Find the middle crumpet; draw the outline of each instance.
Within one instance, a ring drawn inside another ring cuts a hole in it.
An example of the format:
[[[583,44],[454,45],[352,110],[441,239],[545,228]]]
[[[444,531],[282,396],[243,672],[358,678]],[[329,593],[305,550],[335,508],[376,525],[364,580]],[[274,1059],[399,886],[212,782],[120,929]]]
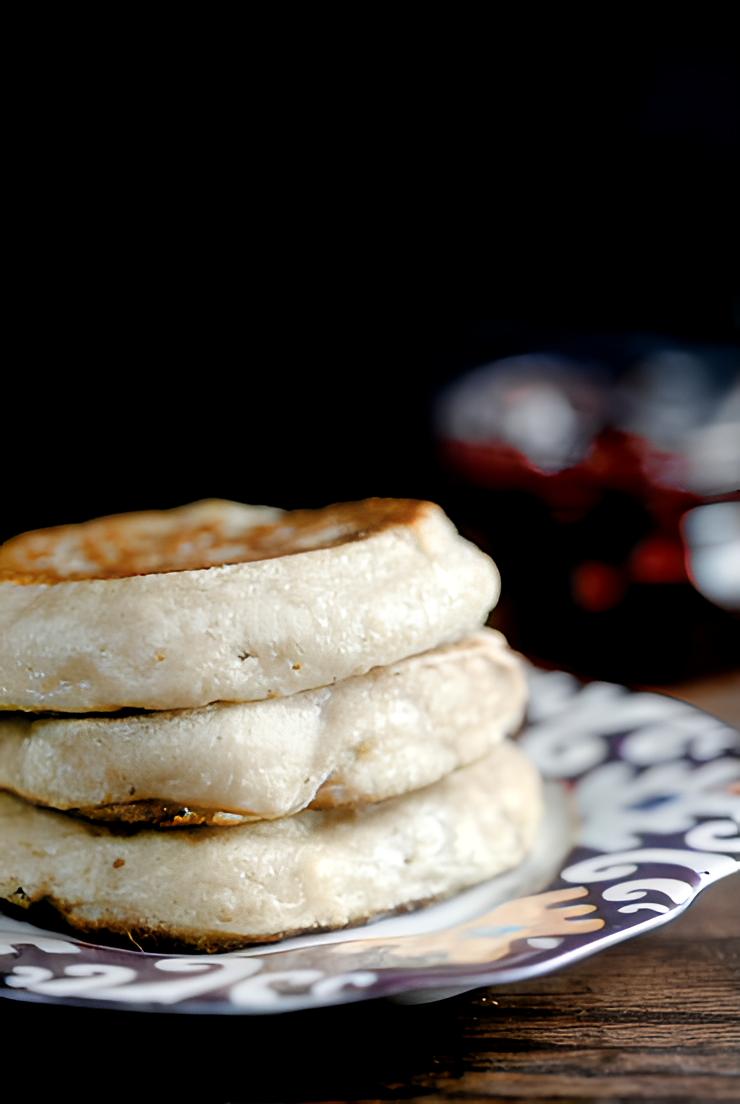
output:
[[[217,704],[194,710],[101,717],[31,718],[23,714],[0,718],[0,786],[32,802],[64,810],[75,810],[90,818],[155,824],[166,827],[205,823],[227,826],[249,820],[282,818],[308,807],[317,809],[373,803],[424,787],[484,756],[522,723],[527,690],[520,662],[499,632],[484,629],[461,641],[323,688],[263,702]]]

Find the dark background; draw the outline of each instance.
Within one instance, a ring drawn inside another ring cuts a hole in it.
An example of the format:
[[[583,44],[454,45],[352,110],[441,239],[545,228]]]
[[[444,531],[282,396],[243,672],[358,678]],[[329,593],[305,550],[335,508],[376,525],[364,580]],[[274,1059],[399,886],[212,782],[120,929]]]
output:
[[[664,303],[665,315],[649,317],[654,301],[625,293],[612,311],[602,315],[592,306],[545,311],[526,303],[517,315],[486,321],[419,316],[412,319],[365,316],[340,322],[331,316],[278,320],[272,336],[247,328],[240,343],[234,324],[227,337],[210,332],[172,338],[165,361],[137,351],[138,342],[152,338],[134,319],[124,336],[101,336],[94,355],[88,352],[81,367],[66,366],[41,381],[26,369],[6,386],[6,470],[1,527],[3,538],[25,529],[82,520],[103,513],[171,506],[208,496],[291,507],[312,506],[376,495],[439,499],[454,515],[454,504],[438,466],[430,419],[431,403],[440,386],[466,368],[501,355],[534,350],[567,334],[641,327],[667,336],[706,339],[733,338],[731,285],[701,287],[690,301]]]
[[[69,77],[38,106],[10,175],[15,194],[6,219],[13,236],[6,315],[8,345],[2,393],[6,441],[6,469],[0,535],[113,511],[170,505],[210,495],[296,507],[374,494],[444,497],[430,442],[427,407],[439,384],[470,365],[533,346],[541,333],[639,330],[707,342],[738,339],[739,82],[734,37],[717,26],[713,39],[693,33],[681,43],[634,28],[630,40],[584,28],[584,40],[510,39],[500,32],[478,44],[447,59],[419,48],[415,63],[429,69],[413,96],[399,88],[399,57],[382,70],[345,58],[341,82],[317,66],[278,96],[274,83],[231,100],[219,86],[177,84],[177,104],[131,76],[99,97]]]

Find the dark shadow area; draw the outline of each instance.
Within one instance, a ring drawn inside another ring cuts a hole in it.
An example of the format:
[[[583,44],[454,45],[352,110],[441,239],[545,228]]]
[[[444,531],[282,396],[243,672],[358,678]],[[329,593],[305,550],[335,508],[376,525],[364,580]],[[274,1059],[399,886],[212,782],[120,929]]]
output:
[[[152,1015],[23,1004],[0,1000],[0,1027],[9,1052],[22,1047],[30,1035],[42,1041],[43,1061],[32,1075],[33,1086],[59,1084],[59,1071],[76,1067],[76,1079],[113,1086],[112,1099],[134,1089],[146,1099],[196,1096],[205,1101],[307,1102],[317,1100],[401,1099],[430,1092],[436,1069],[462,1072],[464,1047],[460,1012],[470,997],[433,1005],[406,1008],[381,1001],[271,1017],[219,1017]],[[20,1089],[24,1078],[10,1084]]]

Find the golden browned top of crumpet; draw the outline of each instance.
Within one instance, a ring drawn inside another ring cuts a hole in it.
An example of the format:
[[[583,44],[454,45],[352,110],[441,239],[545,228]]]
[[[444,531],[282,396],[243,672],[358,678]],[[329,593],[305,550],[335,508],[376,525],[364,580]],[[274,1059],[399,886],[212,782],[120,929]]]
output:
[[[410,500],[377,498],[358,502],[338,504],[315,510],[299,510],[286,513],[219,500],[208,500],[169,510],[122,514],[20,534],[0,546],[0,582],[49,583],[77,580],[123,578],[132,576],[203,569],[223,565],[270,559],[360,540],[390,526],[413,526],[427,511],[437,509],[429,503]]]

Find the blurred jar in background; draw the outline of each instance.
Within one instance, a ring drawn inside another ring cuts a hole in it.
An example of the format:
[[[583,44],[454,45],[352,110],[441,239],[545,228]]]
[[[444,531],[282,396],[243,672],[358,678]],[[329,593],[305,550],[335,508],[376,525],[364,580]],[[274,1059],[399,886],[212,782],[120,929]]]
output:
[[[439,395],[436,424],[443,465],[450,481],[449,498],[459,524],[496,558],[503,576],[503,597],[494,619],[519,649],[535,658],[593,676],[636,683],[664,682],[740,665],[740,349],[700,351],[664,346],[655,341],[603,342],[593,360],[554,353],[509,357],[473,370]]]

